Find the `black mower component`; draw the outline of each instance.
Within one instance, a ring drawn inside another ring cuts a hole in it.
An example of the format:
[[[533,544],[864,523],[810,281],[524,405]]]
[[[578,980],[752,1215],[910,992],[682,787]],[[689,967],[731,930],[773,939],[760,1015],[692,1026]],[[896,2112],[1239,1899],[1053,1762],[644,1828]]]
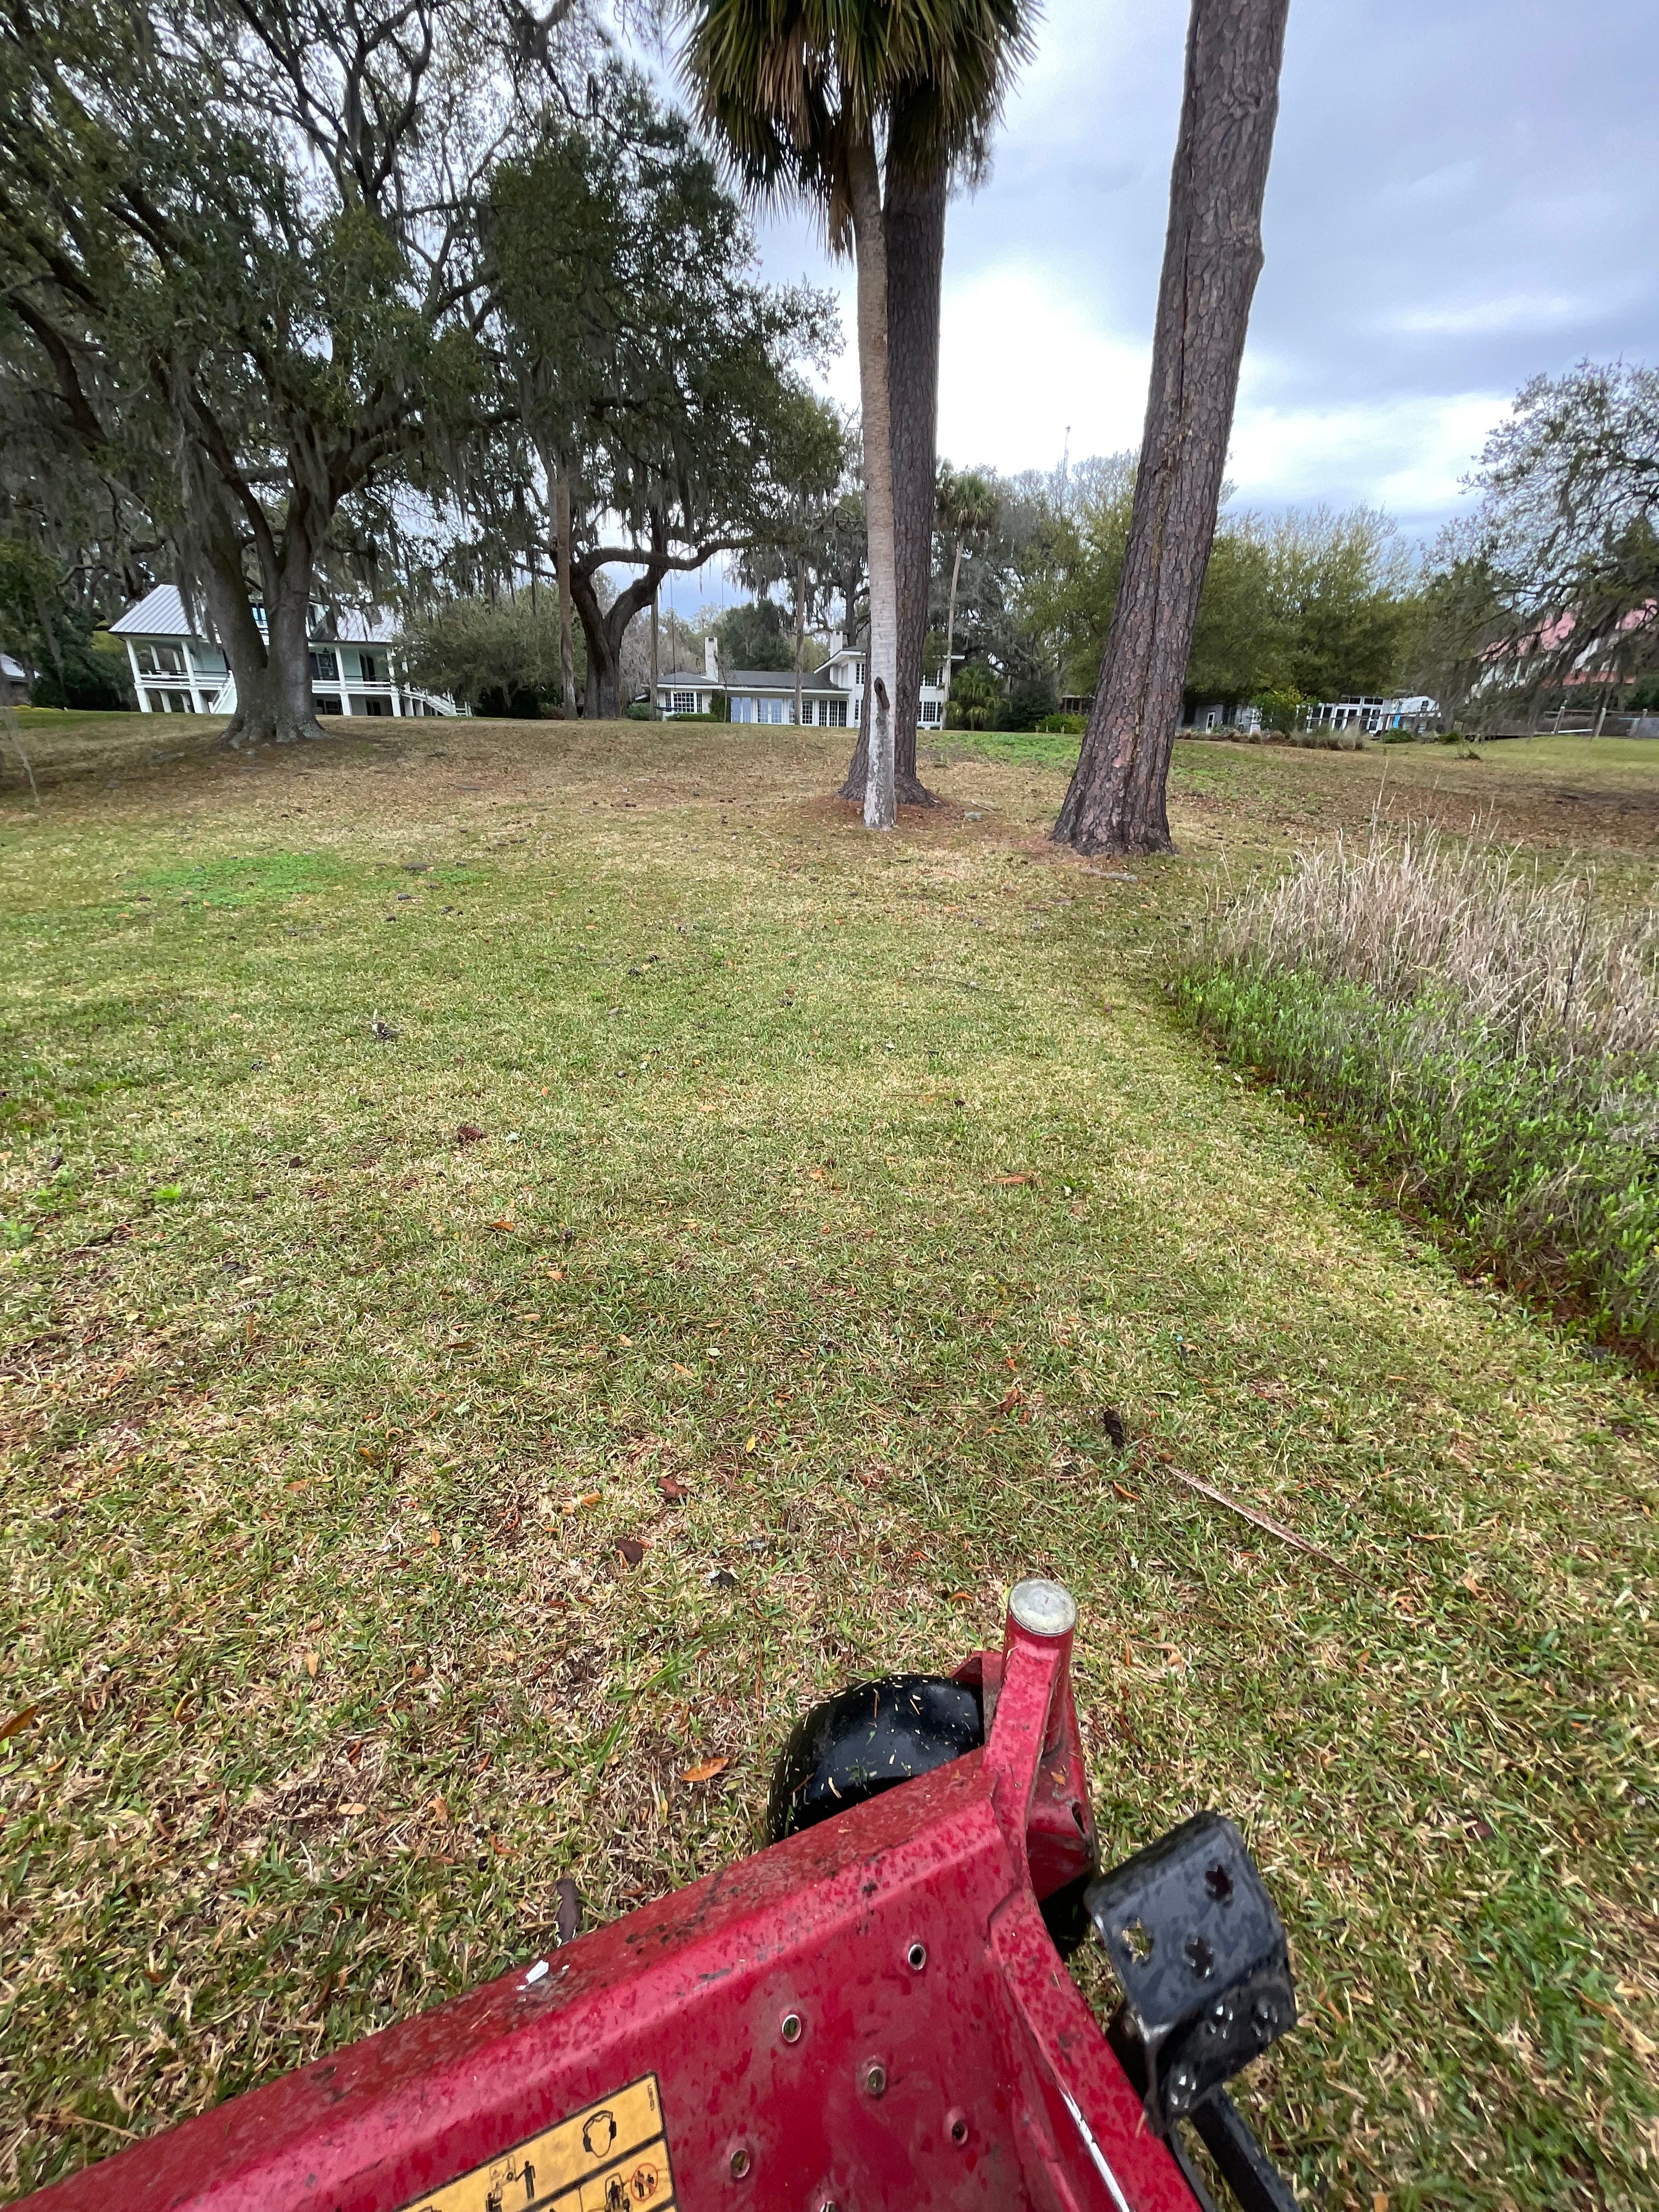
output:
[[[1133,2046],[1149,2123],[1158,2134],[1168,2136],[1176,2121],[1196,2114],[1204,2100],[1296,2024],[1296,2004],[1285,1930],[1237,1828],[1220,1814],[1205,1814],[1190,1820],[1096,1881],[1087,1892],[1088,1910],[1108,1954],[1125,2000],[1111,2031],[1121,2057]]]
[[[905,1781],[927,1774],[983,1745],[984,1723],[980,1692],[948,1678],[906,1673],[854,1685],[812,1708],[793,1729],[775,1766],[765,1831],[769,1844],[840,1814]]]

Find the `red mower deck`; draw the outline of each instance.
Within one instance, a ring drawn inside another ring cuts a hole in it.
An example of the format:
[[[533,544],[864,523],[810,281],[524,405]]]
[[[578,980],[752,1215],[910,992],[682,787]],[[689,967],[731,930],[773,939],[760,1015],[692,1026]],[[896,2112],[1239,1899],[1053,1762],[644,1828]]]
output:
[[[473,1991],[143,2142],[27,2199],[33,2212],[1188,2212],[1209,2203],[1158,2094],[1160,2025],[1127,2008],[1145,2039],[1124,2063],[1078,1990],[1045,1924],[1042,1902],[1094,1875],[1098,1863],[1068,1673],[1075,1608],[1055,1584],[1020,1584],[1010,1603],[1003,1652],[976,1655],[957,1674],[983,1696],[984,1744]],[[1232,2185],[1246,2208],[1294,2204],[1233,2113],[1232,2124],[1267,2178],[1252,2197],[1245,2150]],[[1166,2106],[1179,2106],[1197,2079],[1191,2066],[1161,2074]],[[1215,1864],[1206,1877],[1218,1914],[1232,1905],[1232,1878]],[[1190,1974],[1215,1979],[1213,1949],[1189,1936]],[[1195,2123],[1226,2102],[1206,2087]]]

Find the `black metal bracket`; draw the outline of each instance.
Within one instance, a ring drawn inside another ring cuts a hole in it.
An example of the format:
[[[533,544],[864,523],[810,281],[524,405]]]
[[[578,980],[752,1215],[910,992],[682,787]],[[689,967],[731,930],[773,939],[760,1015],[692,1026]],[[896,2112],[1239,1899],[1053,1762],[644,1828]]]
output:
[[[1244,2212],[1296,2212],[1296,2201],[1221,2086],[1296,2024],[1296,2001],[1284,1928],[1236,1826],[1220,1815],[1206,1813],[1187,1822],[1090,1885],[1085,1901],[1124,1996],[1108,2030],[1114,2049],[1143,2099],[1150,2126],[1169,2141],[1201,2207],[1212,2204],[1176,2130],[1178,2121],[1189,2120]]]

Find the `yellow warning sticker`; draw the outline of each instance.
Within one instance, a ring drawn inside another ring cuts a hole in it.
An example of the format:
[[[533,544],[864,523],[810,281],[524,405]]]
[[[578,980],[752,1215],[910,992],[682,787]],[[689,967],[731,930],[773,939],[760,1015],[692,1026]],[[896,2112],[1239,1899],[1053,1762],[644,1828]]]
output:
[[[651,2074],[405,2206],[404,2212],[672,2212],[673,2183],[655,2075]]]

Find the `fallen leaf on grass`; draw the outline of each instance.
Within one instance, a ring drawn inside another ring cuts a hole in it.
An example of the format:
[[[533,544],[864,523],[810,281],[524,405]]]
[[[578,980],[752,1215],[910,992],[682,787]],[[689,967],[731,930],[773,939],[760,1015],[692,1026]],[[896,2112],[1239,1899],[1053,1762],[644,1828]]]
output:
[[[338,1808],[338,1813],[343,1817],[356,1817],[365,1814],[368,1808],[364,1803],[349,1803],[342,1805]]]
[[[599,1502],[602,1495],[600,1492],[596,1490],[584,1494],[577,1498],[567,1510],[574,1510],[587,1508]]]
[[[623,1537],[617,1540],[616,1548],[623,1563],[630,1567],[636,1567],[643,1562],[648,1547],[643,1540],[632,1537]]]
[[[1000,1187],[1017,1187],[1034,1183],[1036,1179],[1035,1174],[1000,1175],[994,1179],[994,1183]]]
[[[692,1377],[696,1372],[692,1368],[679,1362],[672,1362],[674,1373],[682,1377]]]
[[[16,1712],[0,1727],[0,1741],[6,1741],[34,1723],[40,1711],[39,1704],[32,1704]]]
[[[485,1132],[475,1124],[464,1122],[456,1128],[453,1140],[457,1146],[463,1146],[484,1140]]]
[[[1136,1502],[1138,1494],[1124,1486],[1114,1480],[1111,1486],[1119,1498],[1127,1502]]]
[[[1121,1451],[1127,1448],[1127,1436],[1126,1425],[1120,1413],[1113,1407],[1104,1407],[1101,1413],[1101,1423],[1109,1442],[1115,1449]]]
[[[658,1487],[665,1501],[672,1504],[679,1503],[690,1494],[689,1486],[671,1475],[664,1475],[659,1478]]]
[[[489,1222],[485,1225],[492,1231],[505,1232],[512,1232],[517,1224],[510,1218],[503,1217]]]
[[[304,1656],[303,1665],[308,1676],[314,1679],[319,1670],[319,1655],[314,1651],[307,1651]]]
[[[707,1782],[721,1773],[730,1764],[729,1758],[719,1757],[702,1762],[681,1771],[679,1778],[684,1782],[694,1784]]]

